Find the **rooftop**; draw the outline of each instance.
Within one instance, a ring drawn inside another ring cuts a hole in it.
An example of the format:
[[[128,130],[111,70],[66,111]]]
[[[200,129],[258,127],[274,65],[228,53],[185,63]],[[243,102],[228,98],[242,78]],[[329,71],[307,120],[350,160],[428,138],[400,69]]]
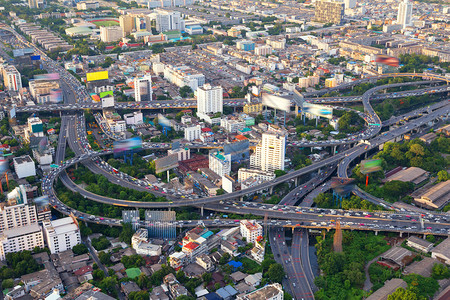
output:
[[[367,300],[383,300],[387,299],[389,295],[393,293],[397,288],[401,287],[406,288],[407,286],[406,282],[401,279],[397,278],[395,278],[386,282],[384,286],[368,297]]]
[[[437,253],[442,255],[448,258],[450,257],[450,238],[447,238],[433,249],[432,250],[433,253]]]
[[[37,224],[39,223],[35,223],[33,224],[21,227],[9,229],[3,231],[3,235],[9,238],[12,238],[20,236],[26,235],[37,232],[41,231],[41,227]]]

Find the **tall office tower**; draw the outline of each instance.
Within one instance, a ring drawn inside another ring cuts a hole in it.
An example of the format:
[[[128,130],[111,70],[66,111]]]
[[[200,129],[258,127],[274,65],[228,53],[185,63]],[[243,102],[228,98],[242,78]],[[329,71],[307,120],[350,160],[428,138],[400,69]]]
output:
[[[106,43],[118,41],[123,38],[123,32],[121,28],[117,26],[111,26],[107,27],[101,26],[100,29],[100,35],[101,41],[105,42]]]
[[[81,243],[81,237],[79,228],[77,224],[72,217],[67,217],[60,219],[51,221],[47,220],[43,222],[44,234],[49,249],[52,254],[62,252],[73,248],[77,244]]]
[[[156,20],[156,30],[159,32],[163,32],[175,30],[184,31],[185,29],[185,22],[182,18],[180,12],[167,11],[161,10],[156,10],[155,12],[157,13]]]
[[[250,158],[250,166],[253,168],[257,168],[266,171],[272,172],[276,170],[284,170],[285,161],[286,143],[286,135],[285,131],[278,127],[273,125],[268,127],[268,131],[262,134],[262,138],[260,144],[256,146],[255,151]]]
[[[146,75],[142,77],[136,77],[134,81],[135,96],[135,100],[136,102],[147,101],[152,101],[152,86],[151,77],[150,75]]]
[[[134,22],[135,18],[129,15],[121,15],[119,18],[119,20],[120,26],[122,30],[123,36],[125,36],[130,35],[134,28]]]
[[[402,25],[402,29],[412,25],[412,17],[413,3],[408,0],[404,0],[399,4],[397,20],[397,24],[398,24]]]
[[[326,23],[341,24],[343,19],[344,13],[344,3],[340,1],[334,0],[317,0],[315,6],[315,21],[320,22]]]
[[[345,9],[350,9],[355,7],[357,2],[356,0],[344,0]]]
[[[7,66],[3,68],[3,72],[4,86],[9,90],[17,91],[21,89],[22,87],[21,75],[15,66]]]
[[[221,86],[213,87],[209,84],[206,84],[201,87],[197,87],[197,113],[204,114],[213,114],[218,112],[223,113],[223,90]]]

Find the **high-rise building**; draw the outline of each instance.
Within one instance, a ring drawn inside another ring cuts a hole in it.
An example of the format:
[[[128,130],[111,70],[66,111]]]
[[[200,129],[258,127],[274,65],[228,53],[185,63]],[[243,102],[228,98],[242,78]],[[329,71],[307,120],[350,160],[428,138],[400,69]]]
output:
[[[19,72],[16,68],[15,66],[7,66],[3,68],[3,73],[4,85],[6,89],[10,90],[17,91],[22,88],[21,74]]]
[[[315,6],[315,21],[325,23],[341,24],[344,14],[344,3],[336,0],[317,0]]]
[[[211,170],[220,176],[229,175],[231,171],[231,158],[230,154],[226,155],[222,152],[216,151],[218,150],[214,150],[209,152],[209,169]]]
[[[412,17],[413,3],[408,0],[403,0],[403,1],[399,3],[397,22],[398,24],[402,25],[402,29],[412,25]]]
[[[27,195],[24,185],[19,185],[21,186],[15,188],[13,191],[8,194],[6,202],[1,203],[0,208],[0,233],[6,230],[30,225],[38,222],[37,217],[36,210],[35,206],[28,203]]]
[[[32,250],[36,247],[43,248],[44,246],[44,241],[41,228],[38,223],[25,226],[9,229],[4,231],[0,236],[0,260],[5,260],[6,253],[11,253],[18,252],[26,250]]]
[[[193,141],[197,139],[200,139],[201,131],[201,126],[199,125],[195,125],[193,126],[189,126],[184,129],[184,138],[188,141]]]
[[[268,131],[262,134],[262,139],[259,145],[256,146],[255,151],[250,158],[250,164],[252,168],[256,168],[264,171],[273,172],[276,170],[284,170],[285,162],[286,140],[286,133],[281,129],[272,125],[268,127]]]
[[[213,114],[218,112],[223,113],[223,90],[221,86],[213,87],[207,83],[201,87],[198,87],[197,92],[197,113],[204,114]]]
[[[101,26],[100,29],[100,35],[101,41],[105,42],[106,43],[118,41],[123,38],[123,35],[122,28],[118,26],[108,26],[110,27]]]
[[[186,30],[185,29],[185,22],[182,18],[180,12],[169,11],[161,10],[156,10],[155,12],[157,13],[156,20],[156,30],[159,32],[163,32],[175,30],[182,31]]]
[[[28,0],[28,2],[29,8],[34,9],[32,8],[36,9],[41,8],[45,8],[45,0]]]
[[[120,27],[121,27],[123,33],[123,37],[124,36],[130,35],[134,28],[134,22],[135,18],[133,16],[129,15],[121,15],[119,18]]]
[[[357,2],[356,0],[344,0],[345,9],[350,9],[355,7]]]
[[[146,75],[142,77],[136,77],[134,81],[135,96],[135,100],[136,102],[147,101],[152,101],[152,84],[151,77],[150,75]]]
[[[77,244],[81,243],[81,237],[79,228],[77,224],[72,217],[67,217],[65,218],[59,219],[51,221],[52,220],[47,220],[43,222],[44,234],[49,249],[52,254],[62,252],[73,248]]]

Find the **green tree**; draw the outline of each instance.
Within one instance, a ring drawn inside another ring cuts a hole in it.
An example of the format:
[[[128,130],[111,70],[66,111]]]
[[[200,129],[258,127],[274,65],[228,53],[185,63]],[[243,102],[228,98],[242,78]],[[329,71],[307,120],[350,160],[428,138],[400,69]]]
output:
[[[270,281],[272,282],[276,282],[281,283],[285,274],[283,267],[281,264],[275,263],[270,266],[267,272],[267,275]]]
[[[86,245],[80,243],[80,244],[75,245],[72,249],[72,251],[75,253],[73,254],[79,255],[83,254],[88,253],[88,247],[87,249]]]
[[[395,292],[388,296],[388,300],[419,300],[419,298],[416,293],[413,292],[409,290],[404,290],[406,289],[399,287]]]
[[[286,171],[282,170],[275,170],[274,173],[276,176],[277,177],[283,176],[283,175],[287,174]]]
[[[14,280],[12,279],[6,279],[2,281],[2,287],[3,291],[4,289],[13,288],[14,286]]]
[[[181,87],[179,90],[180,95],[182,98],[186,98],[192,94],[193,93],[192,89],[188,86],[184,85],[186,86]]]
[[[432,271],[432,277],[437,280],[445,279],[450,277],[450,272],[449,268],[445,265],[439,263],[435,263],[433,266]]]
[[[124,242],[130,245],[132,236],[134,233],[131,223],[124,223],[122,229],[122,231],[119,236],[120,241]]]
[[[449,174],[446,170],[442,170],[437,173],[438,178],[438,182],[441,182],[449,180]]]

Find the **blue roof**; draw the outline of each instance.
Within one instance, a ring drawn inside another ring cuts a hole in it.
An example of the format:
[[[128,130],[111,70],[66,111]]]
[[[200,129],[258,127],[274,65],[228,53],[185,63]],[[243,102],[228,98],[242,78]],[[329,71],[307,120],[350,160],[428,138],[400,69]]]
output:
[[[233,260],[229,262],[228,265],[232,266],[234,268],[238,268],[242,266],[243,264],[240,262],[238,262]]]
[[[204,297],[208,300],[222,300],[222,298],[214,292],[212,292],[203,296]]]
[[[206,239],[212,235],[213,235],[213,232],[212,231],[208,231],[202,235],[200,236]]]
[[[226,286],[217,290],[216,293],[221,297],[224,299],[227,299],[232,297],[238,294],[238,291],[231,286],[229,285]]]

